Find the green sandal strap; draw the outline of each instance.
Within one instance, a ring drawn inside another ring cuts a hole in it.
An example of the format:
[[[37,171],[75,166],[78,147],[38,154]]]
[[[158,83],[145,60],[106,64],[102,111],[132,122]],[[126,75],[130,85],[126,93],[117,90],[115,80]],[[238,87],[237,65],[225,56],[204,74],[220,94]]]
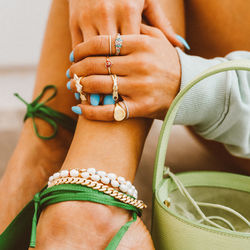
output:
[[[112,250],[117,249],[118,246],[125,233],[126,233],[129,228],[131,224],[137,220],[137,216],[136,212],[133,212],[132,217],[133,219],[125,224],[125,225],[122,226],[118,232],[113,238],[110,242],[108,246],[104,249],[107,250]]]
[[[123,225],[118,232],[111,241],[105,250],[111,250],[116,249],[120,241],[132,223],[136,220],[138,215],[141,216],[141,210],[129,204],[121,202],[113,197],[94,189],[76,184],[61,184],[63,185],[54,186],[50,188],[45,189],[35,195],[33,200],[34,204],[34,213],[32,221],[32,225],[30,243],[30,247],[34,248],[36,244],[36,228],[38,219],[42,209],[50,205],[61,202],[66,201],[89,201],[99,203],[101,204],[114,206],[126,209],[127,210],[132,211],[132,220]]]
[[[58,129],[58,124],[67,129],[73,132],[74,132],[76,125],[76,121],[70,117],[45,105],[46,103],[55,97],[57,93],[57,89],[55,85],[48,85],[46,86],[45,86],[41,93],[33,102],[29,103],[28,103],[17,93],[14,94],[17,98],[21,100],[27,107],[27,111],[25,117],[24,116],[24,121],[29,118],[32,118],[33,122],[33,126],[36,134],[40,139],[43,139],[48,140],[53,138],[56,136]],[[47,122],[53,129],[53,133],[49,136],[44,136],[40,135],[35,121],[35,117],[39,118]],[[44,101],[39,103],[39,102],[44,95],[49,89],[53,89],[54,90],[52,94],[48,99]]]

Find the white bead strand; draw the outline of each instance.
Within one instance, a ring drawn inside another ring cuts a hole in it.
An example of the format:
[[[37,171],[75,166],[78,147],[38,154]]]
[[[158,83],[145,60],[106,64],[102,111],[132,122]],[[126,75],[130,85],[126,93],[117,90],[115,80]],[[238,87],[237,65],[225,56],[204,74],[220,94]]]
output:
[[[55,180],[59,178],[70,177],[81,177],[84,179],[90,179],[94,181],[100,182],[106,185],[110,184],[112,187],[117,188],[122,192],[129,195],[134,197],[137,198],[138,194],[137,190],[135,188],[130,181],[126,181],[124,177],[121,176],[117,177],[117,175],[113,173],[107,173],[104,171],[98,171],[97,172],[95,168],[90,168],[86,169],[79,169],[63,170],[59,172],[54,173],[49,179],[50,183]]]

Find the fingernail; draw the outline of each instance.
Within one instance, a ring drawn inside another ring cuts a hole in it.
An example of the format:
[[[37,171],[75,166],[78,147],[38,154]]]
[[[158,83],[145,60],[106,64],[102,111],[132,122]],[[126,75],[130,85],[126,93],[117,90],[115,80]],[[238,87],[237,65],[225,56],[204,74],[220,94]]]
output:
[[[71,78],[70,75],[70,70],[68,69],[66,73],[67,78],[70,79]]]
[[[67,83],[67,89],[70,90],[71,90],[71,85],[70,87],[71,83],[69,80]]]
[[[71,108],[73,112],[79,115],[83,114],[82,113],[81,108],[77,106],[74,106]]]
[[[184,46],[187,50],[190,50],[190,47],[185,39],[179,35],[176,35],[176,37]]]
[[[98,106],[100,102],[100,95],[96,94],[91,94],[90,97],[90,101],[91,105],[96,106]]]
[[[74,93],[76,100],[80,100],[80,94],[78,93]]]
[[[103,103],[104,105],[108,105],[115,104],[115,102],[112,95],[106,95],[104,98]]]
[[[70,54],[69,58],[70,60],[70,62],[74,62],[75,58],[74,60],[74,53],[73,50]]]

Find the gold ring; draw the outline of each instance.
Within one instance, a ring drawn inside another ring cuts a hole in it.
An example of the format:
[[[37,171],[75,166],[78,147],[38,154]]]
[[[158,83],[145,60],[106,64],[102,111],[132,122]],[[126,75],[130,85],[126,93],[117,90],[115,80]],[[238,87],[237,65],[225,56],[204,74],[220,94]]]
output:
[[[109,37],[109,55],[112,56],[112,38],[110,34]]]
[[[124,100],[123,99],[121,103],[125,106],[126,112],[126,119],[130,118],[129,117],[129,109],[126,101]]]
[[[119,98],[118,88],[118,84],[117,75],[111,75],[111,76],[113,80],[113,95],[112,93],[114,101],[117,102]]]
[[[77,91],[80,95],[81,100],[83,101],[87,100],[86,96],[85,95],[82,91],[82,84],[81,86],[80,82],[82,78],[83,77],[78,77],[75,73],[74,75],[74,79],[76,83],[75,85],[77,90]]]
[[[112,64],[111,60],[107,57],[106,56],[105,66],[108,70],[108,72],[111,76],[111,68]]]
[[[125,119],[126,117],[126,112],[124,108],[118,103],[115,104],[114,113],[114,120],[117,121],[121,121]]]

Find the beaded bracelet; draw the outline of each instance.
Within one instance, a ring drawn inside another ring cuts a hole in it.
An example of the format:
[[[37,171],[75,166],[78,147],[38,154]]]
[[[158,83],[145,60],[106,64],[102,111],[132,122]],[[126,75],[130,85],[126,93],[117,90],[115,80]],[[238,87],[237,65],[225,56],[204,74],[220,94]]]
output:
[[[117,188],[122,192],[131,196],[132,196],[137,199],[138,195],[138,191],[136,189],[132,184],[130,181],[126,181],[124,177],[119,176],[118,178],[117,175],[113,173],[107,173],[104,171],[96,171],[95,168],[81,169],[74,168],[76,169],[67,170],[63,170],[59,172],[57,172],[51,176],[49,178],[49,183],[59,178],[64,177],[81,177],[85,179],[89,178],[94,181],[99,181],[106,185],[110,184],[113,188]]]
[[[103,184],[96,181],[94,181],[80,177],[59,177],[55,179],[54,179],[48,183],[48,188],[49,188],[56,185],[65,184],[78,184],[89,187],[109,195],[119,200],[124,203],[133,205],[134,206],[140,209],[146,208],[148,206],[147,205],[143,203],[143,201],[135,199],[136,198],[131,197],[124,193],[120,192],[113,188]]]

